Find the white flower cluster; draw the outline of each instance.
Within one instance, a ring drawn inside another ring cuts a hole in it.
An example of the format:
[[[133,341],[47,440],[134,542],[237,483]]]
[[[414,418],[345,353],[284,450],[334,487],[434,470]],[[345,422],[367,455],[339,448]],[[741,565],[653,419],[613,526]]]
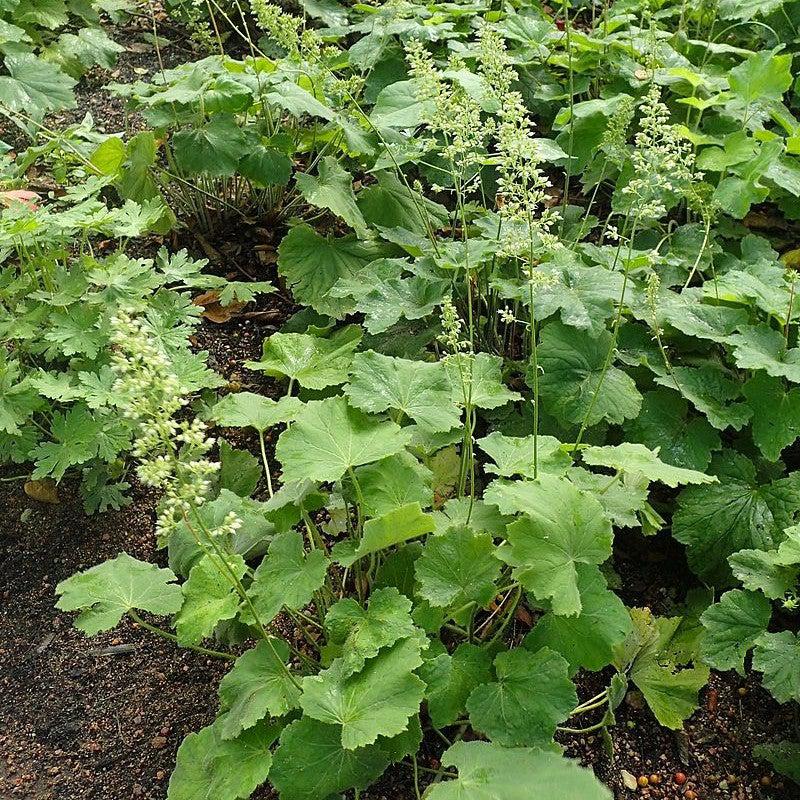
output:
[[[540,167],[540,158],[533,132],[534,124],[528,115],[526,106],[521,94],[510,89],[517,77],[503,39],[497,32],[485,25],[480,34],[479,71],[486,81],[498,106],[496,132],[498,162],[498,208],[503,221],[503,253],[510,256],[529,257],[533,247],[550,249],[557,246],[557,239],[549,230],[558,218],[557,213],[546,206],[552,184]]]
[[[483,120],[481,107],[459,84],[448,81],[436,65],[431,55],[420,40],[411,40],[406,46],[406,58],[409,65],[409,73],[415,82],[420,99],[430,101],[433,110],[423,119],[432,132],[441,136],[444,141],[441,154],[450,164],[454,179],[459,183],[458,189],[464,194],[477,187],[476,177],[483,158],[486,141],[492,127]],[[447,65],[449,71],[456,71],[465,67],[454,54]]]
[[[445,297],[441,305],[441,318],[442,334],[438,335],[438,339],[450,354],[471,350],[470,342],[462,337],[464,325],[450,296]]]
[[[702,174],[695,172],[694,152],[690,142],[683,138],[675,125],[669,124],[669,110],[662,101],[660,87],[653,83],[641,106],[640,129],[635,138],[635,147],[631,155],[634,177],[621,191],[635,199],[637,215],[642,218],[660,219],[666,213],[664,193],[675,193],[688,194],[693,183],[702,179]]]
[[[164,494],[159,506],[157,529],[160,536],[168,537],[179,523],[186,520],[190,512],[205,503],[211,489],[213,477],[220,465],[206,457],[216,441],[207,435],[205,423],[198,419],[178,421],[174,416],[187,404],[186,393],[173,372],[171,362],[163,350],[150,336],[146,325],[134,310],[120,310],[110,320],[112,345],[111,367],[117,377],[113,386],[117,407],[123,415],[137,425],[138,430],[132,453],[140,461],[136,472],[143,484],[163,490]],[[212,534],[217,535],[232,533],[242,524],[233,513]]]

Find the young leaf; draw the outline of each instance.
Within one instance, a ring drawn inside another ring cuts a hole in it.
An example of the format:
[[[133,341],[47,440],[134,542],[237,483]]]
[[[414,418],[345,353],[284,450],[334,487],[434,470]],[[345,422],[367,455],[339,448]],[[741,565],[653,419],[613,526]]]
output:
[[[538,351],[539,361],[543,371],[538,383],[543,400],[548,403],[548,410],[565,426],[580,424],[595,425],[603,419],[619,425],[626,419],[636,417],[640,410],[642,399],[632,378],[612,365],[604,372],[603,368],[613,342],[612,335],[603,329],[597,337],[558,322],[551,322],[544,327]]]
[[[753,668],[763,673],[762,683],[779,703],[784,703],[790,700],[800,701],[800,641],[797,636],[789,631],[782,631],[778,633],[764,633],[756,642],[753,655]]]
[[[176,617],[175,622],[179,643],[183,645],[197,645],[205,638],[210,636],[220,621],[233,619],[236,615],[240,599],[226,573],[230,571],[239,581],[247,570],[244,560],[240,555],[226,557],[228,570],[221,566],[219,557],[206,555],[192,567],[188,579],[183,585],[184,602]]]
[[[415,631],[410,612],[412,607],[411,601],[400,593],[394,586],[372,591],[366,610],[353,598],[344,598],[331,607],[325,619],[325,627],[329,634],[329,642],[342,654],[339,659],[341,672],[357,672],[363,668],[366,659],[376,656],[381,649],[392,645],[399,640],[413,636]]]
[[[345,393],[353,406],[372,413],[394,409],[402,412],[420,425],[432,431],[447,431],[460,425],[460,411],[451,401],[451,387],[442,362],[414,361],[386,356],[371,351],[355,354],[352,362],[350,383],[345,389]]]
[[[221,732],[223,718],[218,720],[196,733],[190,733],[184,740],[177,753],[175,769],[170,779],[166,800],[236,800],[250,796],[266,779],[272,763],[272,755],[270,748],[280,734],[281,725],[260,723],[241,734],[238,738],[224,739]]]
[[[771,615],[771,606],[768,600],[760,593],[735,589],[722,594],[719,602],[709,607],[701,616],[700,620],[706,632],[701,644],[703,658],[711,667],[723,671],[734,669],[744,676],[744,661],[746,653],[753,647],[757,639],[766,631]]]
[[[283,640],[272,638],[271,645],[264,640],[238,658],[233,667],[223,678],[219,686],[221,709],[225,712],[218,722],[221,738],[233,739],[268,716],[279,717],[298,707],[300,691],[288,677],[286,665],[289,657],[289,647]]]
[[[294,424],[280,435],[276,449],[276,456],[283,466],[283,481],[291,482],[307,479],[319,481],[337,481],[350,468],[378,460],[402,451],[410,438],[411,432],[391,422],[381,422],[349,406],[343,397],[335,397],[324,400],[308,402],[298,414]]]
[[[486,734],[496,743],[506,747],[523,746],[545,746],[549,744],[559,723],[565,720],[578,703],[577,693],[568,673],[568,664],[564,658],[548,648],[543,648],[535,653],[519,648],[498,655],[494,660],[497,682],[480,685],[470,695],[466,704],[471,723],[476,730]]]
[[[343,748],[341,740],[341,726],[325,724],[309,717],[304,717],[287,726],[281,736],[279,745],[274,754],[270,782],[278,791],[280,800],[326,800],[340,792],[353,788],[365,788],[379,776],[390,762],[390,758],[383,747],[377,744],[353,750]]]
[[[420,634],[400,641],[365,662],[360,672],[352,674],[347,664],[338,659],[327,669],[315,676],[303,678],[303,692],[299,702],[305,714],[324,723],[341,725],[341,742],[345,749],[352,750],[372,744],[381,736],[395,736],[406,729],[412,716],[417,713],[424,694],[425,684],[412,672],[422,664],[421,648],[428,646],[425,636]]]
[[[460,741],[449,748],[442,756],[442,764],[457,767],[459,775],[457,779],[434,784],[427,794],[428,800],[550,800],[557,797],[561,800],[612,800],[611,792],[589,770],[557,754],[528,748],[508,748],[481,741]]]
[[[310,603],[316,591],[324,584],[329,562],[322,550],[315,550],[305,553],[302,534],[292,530],[275,536],[264,559],[255,572],[253,582],[248,590],[248,594],[259,616],[260,621],[265,625],[272,621],[284,606],[292,610],[300,609]],[[243,618],[250,621],[248,609],[243,607]]]
[[[495,556],[495,546],[491,535],[487,533],[476,533],[466,526],[450,527],[444,534],[427,538],[420,558],[416,561],[415,572],[419,586],[418,595],[434,607],[449,607],[458,609],[468,604],[472,604],[481,609],[494,597],[496,588],[495,583],[500,573],[501,563]]]
[[[672,466],[661,461],[658,449],[652,451],[643,445],[626,442],[616,446],[588,446],[582,450],[582,458],[588,465],[609,467],[619,472],[637,472],[643,474],[651,481],[659,481],[673,488],[683,484],[697,484],[718,483],[718,478],[693,470]]]
[[[176,576],[170,569],[158,569],[155,565],[136,560],[124,552],[112,559],[62,581],[56,586],[56,593],[61,596],[55,606],[63,611],[81,611],[74,624],[88,636],[114,628],[128,611],[138,610],[160,615],[169,615],[178,611],[182,603],[181,588],[174,583]]]
[[[262,360],[255,362],[245,362],[248,368],[261,371],[273,377],[287,377],[310,389],[321,389],[346,382],[353,355],[361,337],[361,329],[354,325],[343,328],[327,339],[301,333],[275,333],[264,341]]]
[[[551,601],[553,613],[565,615],[575,615],[581,613],[582,605],[578,584],[576,564],[600,564],[610,556],[613,537],[612,529],[598,501],[576,488],[566,479],[547,475],[528,484],[533,502],[527,509],[528,514],[511,523],[507,529],[507,544],[499,549],[499,556],[514,568],[514,575],[524,588],[532,592],[538,599]]]

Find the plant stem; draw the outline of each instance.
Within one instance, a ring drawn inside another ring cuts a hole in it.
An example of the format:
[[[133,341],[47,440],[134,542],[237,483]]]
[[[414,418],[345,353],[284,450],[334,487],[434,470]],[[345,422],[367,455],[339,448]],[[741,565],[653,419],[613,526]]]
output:
[[[128,613],[131,618],[136,624],[149,631],[168,640],[178,643],[180,647],[187,649],[216,658],[231,661],[236,660],[236,656],[232,654],[205,648],[201,646],[179,644],[177,635],[144,621],[134,609],[130,609]]]

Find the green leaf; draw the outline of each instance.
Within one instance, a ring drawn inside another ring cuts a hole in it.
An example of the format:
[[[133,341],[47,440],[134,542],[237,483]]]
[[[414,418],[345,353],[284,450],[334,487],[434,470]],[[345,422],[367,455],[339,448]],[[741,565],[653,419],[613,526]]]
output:
[[[796,783],[800,784],[800,744],[788,741],[758,745],[753,748],[753,757],[769,762],[777,772],[788,777]]]
[[[737,365],[743,369],[763,370],[772,377],[784,377],[793,382],[800,383],[800,348],[786,349],[784,339],[781,333],[765,325],[750,325],[741,327],[739,333],[729,336],[727,341],[734,347],[734,357]]]
[[[275,333],[264,341],[262,360],[255,362],[245,362],[248,368],[262,371],[273,377],[287,377],[308,388],[321,389],[346,382],[353,355],[361,339],[361,329],[355,325],[342,328],[329,338],[297,333]]]
[[[637,418],[627,423],[625,429],[630,438],[658,451],[659,457],[664,462],[688,469],[703,471],[709,466],[712,452],[721,448],[720,437],[707,421],[700,417],[688,417],[688,402],[677,393],[663,389],[657,389],[644,394],[641,412]]]
[[[763,485],[756,484],[753,476],[742,475],[731,477],[721,476],[721,484],[685,488],[679,496],[677,509],[672,520],[672,532],[677,540],[686,545],[689,564],[695,573],[711,585],[726,586],[731,584],[731,573],[727,558],[737,552],[746,549],[772,550],[783,529],[792,523],[794,511],[800,498],[794,480],[790,478]]]
[[[272,638],[271,643],[261,640],[254,649],[249,650],[237,659],[233,667],[221,680],[218,691],[223,714],[218,723],[222,739],[233,739],[268,716],[279,717],[298,707],[300,691],[288,677],[286,664],[289,658],[289,647],[283,640]]]
[[[553,414],[563,425],[582,424],[584,420],[590,426],[604,420],[617,424],[638,415],[641,405],[641,397],[634,382],[628,375],[612,365],[603,375],[603,368],[613,343],[612,335],[605,330],[594,336],[556,321],[544,326],[538,351],[538,360],[542,370],[539,382],[540,393],[548,412]]]
[[[732,555],[729,560],[733,574],[748,589],[755,591],[761,590],[769,599],[777,599],[781,598],[796,585],[800,568],[796,565],[785,565],[779,551],[743,550]]]
[[[432,475],[430,471],[408,452],[404,451],[374,463],[358,468],[355,472],[364,500],[364,510],[367,515],[373,517],[382,516],[402,506],[415,502],[425,509],[433,504]]]
[[[273,620],[284,606],[292,610],[303,608],[311,602],[315,592],[323,586],[327,572],[328,561],[323,550],[304,551],[303,538],[300,533],[290,530],[275,536],[269,547],[268,553],[254,573],[253,582],[248,590],[248,594],[258,614],[262,624],[266,625]],[[249,614],[245,611],[243,617],[249,620]]]
[[[178,640],[181,645],[196,645],[211,635],[219,622],[236,617],[240,599],[216,556],[206,555],[192,567],[188,579],[182,586],[184,602],[175,619]],[[240,555],[225,557],[231,573],[240,581],[247,569],[244,560]]]
[[[519,475],[528,478],[536,477],[534,466],[534,436],[516,437],[507,436],[495,431],[475,443],[494,461],[494,465],[489,464],[483,468],[487,472],[510,478]],[[572,465],[572,458],[559,440],[552,436],[538,435],[536,443],[536,459],[539,472],[562,476]]]
[[[729,80],[731,91],[738,96],[744,105],[749,106],[757,101],[781,101],[784,93],[791,87],[793,79],[791,72],[792,57],[790,54],[776,55],[769,51],[761,51],[750,56],[746,61],[729,71]]]
[[[263,474],[262,466],[258,459],[249,452],[232,448],[225,439],[219,439],[220,457],[219,486],[244,498],[249,498],[256,488]]]
[[[783,449],[793,443],[800,434],[800,388],[794,388],[787,392],[780,378],[773,378],[759,371],[744,385],[743,390],[753,413],[752,420],[752,435],[754,441],[764,456],[771,461],[777,461]]]
[[[264,432],[275,425],[291,421],[302,407],[301,401],[295,397],[283,397],[277,401],[249,392],[239,392],[227,395],[214,405],[211,411],[211,417],[220,425],[227,427],[251,427],[260,432]]]
[[[327,800],[338,793],[351,788],[365,788],[379,776],[390,762],[390,758],[383,747],[376,745],[354,750],[344,749],[341,742],[341,726],[324,724],[308,717],[304,717],[288,725],[281,736],[279,745],[274,754],[269,780],[279,793],[280,800]]]
[[[531,505],[526,509],[527,514],[509,525],[507,529],[507,544],[499,549],[499,556],[514,568],[514,577],[539,600],[550,600],[554,614],[577,615],[582,609],[576,566],[580,564],[600,564],[610,556],[613,537],[612,529],[599,502],[586,493],[579,490],[567,479],[546,475],[539,479],[528,483]]]
[[[442,362],[415,361],[382,355],[371,351],[355,354],[352,362],[350,383],[344,390],[351,404],[365,411],[376,413],[394,409],[402,412],[420,425],[431,431],[448,431],[460,424],[460,411],[451,401],[451,386]]]
[[[412,672],[422,664],[421,648],[428,646],[424,634],[401,640],[365,662],[360,672],[353,674],[345,661],[335,660],[331,667],[314,676],[305,677],[302,682],[303,690],[300,703],[306,715],[325,723],[341,725],[341,742],[345,749],[352,750],[374,743],[379,736],[392,736],[402,733],[408,726],[410,718],[417,713],[424,694],[425,683]]]
[[[784,703],[790,700],[800,701],[800,641],[796,635],[788,631],[784,631],[777,633],[764,633],[756,643],[753,655],[753,669],[763,673],[762,683],[779,703]]]
[[[422,276],[414,276],[407,278],[388,278],[377,283],[365,294],[356,301],[355,310],[365,315],[364,326],[371,335],[383,333],[396,324],[403,317],[408,320],[418,320],[429,316],[445,295],[446,282],[439,280],[435,280]],[[359,275],[358,280],[363,280]]]
[[[739,431],[751,417],[751,411],[745,403],[735,402],[741,398],[741,386],[731,378],[727,372],[712,363],[699,367],[688,367],[674,366],[670,375],[656,378],[656,382],[679,392],[699,411],[706,415],[710,424],[719,430],[723,430],[730,426]]]
[[[487,533],[477,533],[465,526],[455,526],[438,535],[429,537],[415,566],[416,578],[419,584],[418,595],[434,607],[449,607],[458,609],[473,602],[477,608],[482,608],[494,597],[496,590],[495,582],[499,576],[501,564],[495,556],[495,548],[492,536]]]
[[[369,263],[385,254],[382,246],[375,243],[361,242],[353,236],[339,238],[327,237],[317,234],[312,227],[306,224],[300,224],[291,229],[281,242],[278,251],[278,272],[288,281],[297,302],[310,306],[320,314],[326,314],[339,318],[354,309],[352,300],[329,296],[329,292],[340,278],[351,278]]]
[[[413,636],[416,630],[411,618],[411,601],[400,593],[394,586],[372,591],[366,610],[353,598],[344,598],[332,606],[325,619],[325,627],[328,632],[330,642],[341,655],[339,661],[343,672],[356,672],[362,669],[366,660],[377,655],[382,648],[388,647],[400,640]]]
[[[81,611],[74,624],[88,636],[114,628],[128,611],[137,610],[159,615],[168,615],[177,612],[181,608],[182,596],[180,587],[174,583],[176,577],[173,572],[135,559],[123,552],[116,557],[62,581],[56,586],[56,592],[60,597],[55,606],[63,611]]]
[[[489,736],[493,741],[506,747],[523,746],[545,746],[550,743],[558,724],[566,719],[578,703],[577,693],[568,673],[568,663],[563,657],[548,648],[543,648],[535,653],[519,648],[498,655],[494,662],[497,682],[480,685],[468,696],[467,705],[470,721],[475,729]]]
[[[3,63],[9,75],[0,76],[0,103],[12,113],[22,112],[36,119],[40,119],[48,112],[72,107],[76,104],[72,90],[76,82],[57,67],[29,53],[5,54]]]
[[[335,559],[344,566],[349,567],[358,559],[431,532],[435,529],[435,521],[431,515],[423,513],[418,503],[408,503],[380,517],[368,520],[364,525],[362,539],[357,543],[351,540],[341,542],[334,546],[332,553]]]
[[[298,190],[305,200],[313,206],[330,210],[335,215],[342,219],[355,230],[356,234],[363,238],[367,237],[367,225],[357,205],[352,186],[352,175],[342,168],[337,159],[332,156],[324,156],[319,163],[317,177],[304,173],[297,173],[295,179]]]
[[[698,708],[698,691],[708,682],[709,670],[705,665],[698,665],[691,668],[680,668],[688,660],[673,640],[682,623],[682,617],[664,618],[654,617],[649,609],[630,609],[635,629],[626,643],[618,649],[616,665],[621,669],[630,668],[630,678],[642,693],[659,724],[674,730],[681,729],[684,721]]]
[[[349,468],[375,461],[402,451],[410,438],[412,432],[391,422],[380,422],[349,406],[343,397],[335,397],[324,400],[308,402],[300,411],[294,424],[280,436],[276,448],[276,456],[283,466],[283,482],[291,482],[307,479],[321,481],[336,481],[344,475]]]
[[[607,589],[606,581],[596,568],[582,564],[577,567],[579,591],[582,603],[581,613],[576,617],[559,616],[551,612],[545,613],[524,640],[524,646],[533,652],[545,646],[561,654],[569,663],[572,670],[581,667],[595,672],[612,663],[615,648],[621,644],[632,631],[631,620],[627,610],[617,595]]]
[[[693,470],[672,466],[660,460],[658,448],[654,451],[640,444],[626,442],[619,445],[589,446],[580,451],[583,459],[588,465],[609,467],[619,472],[640,473],[652,481],[658,481],[673,488],[683,484],[699,484],[718,483],[718,478]]]
[[[446,208],[404,185],[392,171],[380,171],[373,174],[378,182],[365,188],[359,193],[357,200],[358,206],[368,224],[388,228],[401,227],[411,230],[424,230],[428,223],[435,229],[442,227],[449,220],[449,214]]]
[[[461,353],[448,356],[445,363],[452,387],[452,397],[454,404],[465,405],[467,398],[473,407],[488,409],[494,409],[521,399],[521,394],[509,389],[502,380],[502,358],[486,353],[471,355]]]
[[[289,181],[292,174],[293,165],[289,156],[275,148],[257,145],[244,156],[239,163],[238,168],[242,175],[247,178],[257,187],[261,188],[269,186],[285,186]]]
[[[442,728],[451,725],[464,714],[467,698],[478,685],[491,682],[491,656],[488,651],[473,644],[464,642],[457,647],[453,654],[443,653],[425,662],[418,672],[427,685],[425,697],[429,716],[435,727]]]
[[[553,264],[549,274],[556,281],[535,290],[534,305],[537,320],[545,319],[558,311],[564,325],[590,331],[592,335],[599,335],[604,329],[606,321],[612,317],[622,289],[623,275],[600,266],[584,266],[573,256],[569,256],[566,264]]]
[[[37,479],[50,476],[59,481],[70,467],[85,463],[97,453],[98,437],[101,432],[100,426],[84,405],[73,405],[66,414],[54,413],[51,424],[51,436],[56,441],[40,443],[30,454],[36,465],[32,478]]]
[[[176,164],[186,175],[197,175],[204,174],[214,177],[230,176],[234,174],[240,157],[246,152],[247,140],[244,133],[237,123],[232,114],[214,114],[210,121],[202,125],[178,131],[173,135],[172,144]]]
[[[481,741],[461,742],[450,747],[442,756],[442,765],[457,767],[459,774],[457,779],[434,784],[426,794],[426,800],[550,800],[555,797],[561,800],[612,800],[611,792],[589,770],[557,754],[526,748],[508,748]]]
[[[734,669],[744,676],[744,661],[746,653],[753,647],[756,641],[766,630],[771,617],[771,603],[760,593],[735,589],[722,594],[719,602],[709,607],[701,616],[700,620],[705,630],[705,635],[701,644],[703,660],[713,668],[723,671]]]
[[[178,750],[175,769],[170,779],[167,795],[168,800],[236,800],[249,797],[266,779],[272,763],[271,747],[280,734],[281,726],[261,723],[233,739],[224,739],[221,732],[223,720],[219,718],[215,723],[187,736]]]

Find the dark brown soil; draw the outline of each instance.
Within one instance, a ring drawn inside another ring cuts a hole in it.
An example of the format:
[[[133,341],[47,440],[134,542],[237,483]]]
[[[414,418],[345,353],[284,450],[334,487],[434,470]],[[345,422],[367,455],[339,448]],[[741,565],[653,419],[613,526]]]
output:
[[[181,738],[212,721],[217,708],[216,687],[227,665],[174,646],[126,621],[116,630],[89,640],[71,626],[71,616],[54,609],[56,582],[125,550],[137,558],[162,562],[165,556],[155,550],[153,528],[154,497],[137,488],[129,508],[87,519],[73,485],[61,485],[58,505],[39,504],[23,494],[21,481],[0,482],[0,800],[126,800],[132,798],[163,800]],[[691,789],[699,800],[799,800],[800,789],[751,759],[750,748],[760,742],[797,737],[800,725],[794,705],[778,706],[752,676],[746,679],[732,673],[714,674],[702,697],[702,706],[679,736],[660,727],[633,692],[618,711],[618,725],[612,730],[613,756],[597,734],[562,738],[567,754],[593,767],[619,798],[658,798],[680,800]],[[243,361],[260,357],[262,341],[293,311],[291,300],[278,293],[221,326],[206,322],[197,335],[197,348],[208,350],[210,363],[234,386],[273,395],[277,386],[243,367]],[[626,602],[667,614],[691,580],[678,549],[666,536],[643,542],[640,536],[619,536],[614,565],[624,577],[620,591]],[[106,83],[152,77],[157,68],[152,46],[143,44],[142,34],[151,28],[148,18],[138,18],[116,35],[129,48],[112,74],[94,71],[83,80],[79,108],[55,120],[60,125],[76,122],[89,110],[101,130],[118,131],[138,125],[124,113],[122,103],[101,90]],[[223,241],[207,243],[185,232],[171,243],[211,258],[213,269],[236,278],[275,279],[270,250],[279,238],[274,230],[229,231]],[[396,765],[362,797],[366,800],[414,800],[410,769]],[[174,42],[161,53],[167,68],[191,57],[191,47],[178,31],[160,31]],[[424,741],[419,764],[436,770],[445,744],[433,737]],[[623,769],[634,777],[658,775],[659,784],[633,790],[624,787]],[[581,697],[590,697],[602,687],[602,676],[588,675],[578,680]],[[236,446],[256,448],[255,438],[235,431]],[[510,635],[520,637],[528,630],[519,621]],[[688,776],[683,786],[673,782],[676,771]],[[8,467],[1,476],[11,477],[25,470]],[[267,800],[274,795],[264,788],[253,797]]]

